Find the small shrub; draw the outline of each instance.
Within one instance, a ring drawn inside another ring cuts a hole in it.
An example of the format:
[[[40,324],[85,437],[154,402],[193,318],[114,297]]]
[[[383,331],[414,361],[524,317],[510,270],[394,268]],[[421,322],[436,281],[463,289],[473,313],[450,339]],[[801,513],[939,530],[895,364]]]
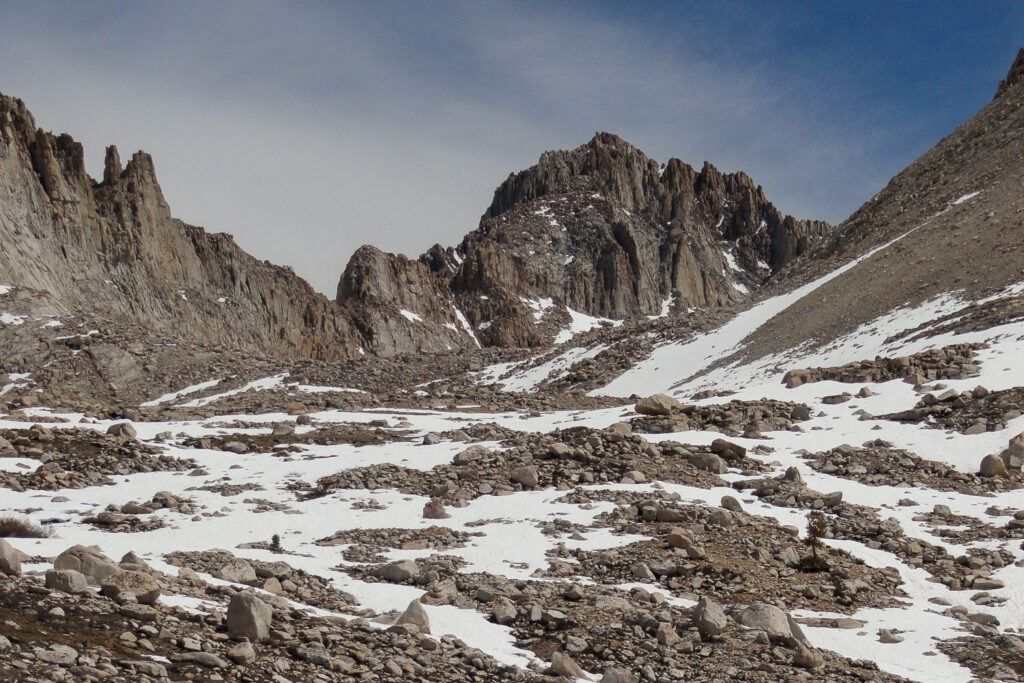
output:
[[[828,534],[826,515],[818,511],[809,513],[807,535],[804,542],[811,548],[811,555],[801,558],[800,567],[803,571],[814,572],[829,571],[831,567],[824,557],[825,547],[821,540]]]
[[[7,538],[47,538],[51,536],[51,530],[40,526],[24,519],[9,516],[0,518],[0,537]]]
[[[280,543],[280,539],[279,535],[275,533],[272,537],[269,547],[270,552],[279,553],[283,552],[283,550]]]

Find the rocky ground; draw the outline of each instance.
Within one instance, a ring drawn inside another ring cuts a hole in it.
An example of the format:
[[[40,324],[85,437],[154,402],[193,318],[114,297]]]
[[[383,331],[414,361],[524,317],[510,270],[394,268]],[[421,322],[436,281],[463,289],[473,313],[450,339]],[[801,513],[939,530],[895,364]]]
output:
[[[1019,439],[1012,439],[1019,388],[994,385],[971,344],[922,353],[788,374],[761,398],[689,392],[627,400],[551,392],[507,393],[464,376],[425,391],[393,385],[390,402],[336,385],[313,365],[287,373],[227,379],[147,405],[85,415],[11,401],[0,426],[0,482],[13,520],[0,547],[0,671],[6,680],[223,680],[227,681],[422,680],[780,681],[785,680],[871,681],[984,679],[1015,680],[1021,665],[1015,570],[1024,565]],[[990,459],[967,466],[913,437],[930,433],[1004,443]],[[909,405],[902,413],[872,415],[883,402]],[[862,388],[834,394],[845,381]],[[962,428],[986,418],[986,430]],[[924,617],[942,626],[922,632]],[[943,634],[925,648],[921,636]]]

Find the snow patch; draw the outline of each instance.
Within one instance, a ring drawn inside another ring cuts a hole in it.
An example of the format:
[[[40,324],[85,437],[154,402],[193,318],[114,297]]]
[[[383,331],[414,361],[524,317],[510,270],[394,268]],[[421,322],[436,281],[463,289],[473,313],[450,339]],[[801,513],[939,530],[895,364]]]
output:
[[[578,312],[566,306],[565,310],[569,314],[571,321],[568,327],[557,334],[554,340],[555,345],[562,344],[570,340],[576,335],[588,331],[606,324],[609,324],[616,327],[624,323],[622,320],[613,320],[605,318],[599,318]]]
[[[165,394],[155,399],[141,403],[140,406],[145,407],[150,407],[173,401],[181,397],[207,389],[219,384],[222,380],[216,379],[189,386],[177,391]]]
[[[16,315],[6,312],[0,312],[0,324],[10,325],[15,326],[24,324],[26,317]]]
[[[419,315],[405,309],[401,309],[400,312],[401,315],[411,322],[423,322],[423,318]]]

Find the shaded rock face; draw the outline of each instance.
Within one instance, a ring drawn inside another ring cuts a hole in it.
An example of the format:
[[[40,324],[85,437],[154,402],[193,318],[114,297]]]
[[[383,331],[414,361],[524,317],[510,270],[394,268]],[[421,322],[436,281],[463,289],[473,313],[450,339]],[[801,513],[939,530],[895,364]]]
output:
[[[440,352],[477,346],[477,341],[470,327],[461,321],[443,269],[436,273],[423,262],[410,260],[404,256],[385,253],[371,246],[363,246],[354,253],[341,277],[337,292],[337,302],[343,306],[366,341],[366,350],[381,355],[390,355],[407,352]]]
[[[387,269],[374,269],[373,276],[380,279],[359,289],[348,284],[350,270],[367,274],[366,263],[350,264],[339,286],[339,301],[352,302],[362,290],[369,301],[383,293],[414,292],[440,286],[467,317],[482,344],[498,346],[536,346],[550,338],[550,331],[527,302],[549,299],[555,304],[594,316],[620,318],[660,313],[671,300],[679,311],[694,307],[718,307],[744,298],[750,290],[810,248],[831,227],[822,222],[800,221],[781,214],[766,198],[762,189],[743,173],[723,174],[707,162],[699,172],[675,158],[663,167],[617,136],[599,132],[589,143],[571,151],[545,152],[536,166],[509,177],[498,189],[478,228],[455,249],[433,248],[419,259],[425,269],[415,273],[406,265],[389,280]],[[361,249],[353,260],[366,261]]]
[[[330,300],[316,293],[290,270],[259,261],[242,251],[227,234],[212,234],[173,218],[157,180],[152,158],[137,151],[123,168],[116,148],[107,148],[102,182],[96,183],[85,171],[82,146],[66,134],[55,135],[36,128],[33,118],[22,101],[0,95],[0,245],[0,269],[5,283],[45,293],[50,314],[63,315],[80,308],[115,319],[138,323],[152,332],[266,354],[318,358],[353,358],[362,342],[351,323]]]
[[[820,222],[799,222],[780,213],[766,198],[762,189],[743,173],[723,174],[706,162],[699,172],[675,158],[662,166],[616,136],[599,132],[589,143],[575,150],[545,153],[536,167],[511,176],[499,188],[477,231],[467,236],[459,248],[466,258],[455,279],[454,288],[488,292],[511,288],[526,297],[550,296],[563,301],[570,308],[593,315],[618,318],[659,313],[665,299],[674,298],[679,307],[715,307],[742,298],[746,289],[754,286],[806,250],[830,226]]]

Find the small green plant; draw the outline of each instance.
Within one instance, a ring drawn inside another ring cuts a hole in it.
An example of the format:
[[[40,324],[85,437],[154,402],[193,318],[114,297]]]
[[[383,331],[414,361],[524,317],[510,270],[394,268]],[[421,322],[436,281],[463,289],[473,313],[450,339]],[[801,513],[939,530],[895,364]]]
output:
[[[280,542],[280,536],[275,533],[272,537],[269,548],[270,552],[279,553],[283,552]]]
[[[817,572],[830,570],[830,565],[823,556],[825,547],[821,539],[825,537],[828,532],[826,516],[821,511],[812,511],[808,517],[807,537],[803,541],[811,548],[811,555],[801,558],[800,565],[804,571]]]

